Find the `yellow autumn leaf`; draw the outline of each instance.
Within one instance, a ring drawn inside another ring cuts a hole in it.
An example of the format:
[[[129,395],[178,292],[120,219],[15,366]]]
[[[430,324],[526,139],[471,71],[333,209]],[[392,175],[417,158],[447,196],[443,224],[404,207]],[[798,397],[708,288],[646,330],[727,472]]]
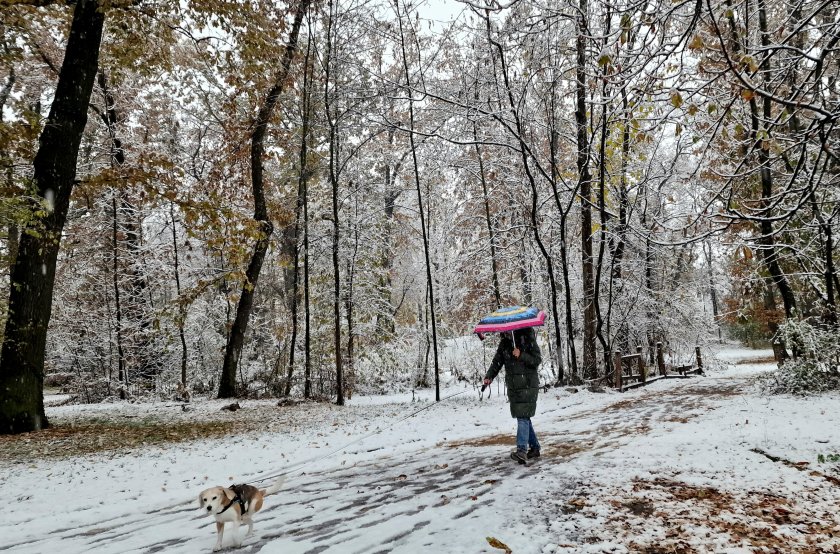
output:
[[[692,50],[701,50],[704,46],[704,42],[701,36],[699,34],[694,36],[688,45],[688,48]]]
[[[681,95],[678,91],[675,91],[671,93],[670,98],[672,104],[675,108],[679,108],[681,107],[683,103],[683,99]]]
[[[746,55],[741,58],[741,62],[750,72],[754,73],[758,71],[759,67],[757,60],[752,56]]]
[[[487,542],[491,547],[505,551],[505,554],[512,554],[512,550],[505,544],[494,537],[486,537]]]

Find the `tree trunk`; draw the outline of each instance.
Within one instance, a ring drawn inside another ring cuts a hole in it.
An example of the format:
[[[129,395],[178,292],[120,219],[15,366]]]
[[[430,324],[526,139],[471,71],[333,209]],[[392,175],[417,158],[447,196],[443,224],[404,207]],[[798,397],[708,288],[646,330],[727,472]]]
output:
[[[414,133],[415,118],[413,94],[411,90],[411,85],[407,54],[405,47],[405,37],[403,27],[403,17],[399,12],[399,0],[395,0],[400,31],[400,42],[404,74],[408,94],[409,116],[410,125],[409,134],[418,205],[423,241],[431,326],[432,332],[432,344],[434,356],[436,402],[440,400],[439,365],[437,337],[437,327],[434,290],[429,249],[429,243],[422,194]]]
[[[602,347],[605,370],[605,374],[610,375],[612,366],[612,350],[611,343],[604,335],[605,324],[609,335],[610,318],[613,300],[611,287],[607,301],[607,319],[606,324],[602,314],[600,294],[604,255],[607,245],[608,216],[606,209],[606,173],[607,141],[610,131],[608,124],[609,114],[608,106],[612,104],[608,100],[608,66],[606,63],[602,69],[601,98],[602,107],[601,111],[598,176],[598,207],[600,222],[597,262],[595,268],[595,277],[593,289],[593,305],[596,318],[596,336]],[[604,36],[603,50],[607,48],[606,37],[610,35],[611,13],[610,3],[606,3]]]
[[[375,335],[378,342],[389,342],[394,335],[395,329],[394,318],[396,314],[396,309],[392,302],[392,273],[394,261],[393,250],[393,236],[394,216],[397,200],[402,191],[394,186],[401,167],[407,155],[406,151],[397,162],[393,163],[387,153],[383,166],[383,198],[382,241],[378,285],[380,307],[377,314]],[[387,131],[389,150],[393,150],[396,129],[392,128]],[[394,115],[390,112],[389,117]]]
[[[254,202],[254,219],[259,225],[259,235],[245,275],[246,279],[242,287],[234,321],[227,341],[218,394],[218,398],[230,398],[236,396],[236,374],[253,301],[254,294],[273,230],[273,226],[268,217],[264,193],[263,170],[264,141],[269,121],[285,84],[296,48],[299,32],[304,15],[308,9],[310,0],[300,0],[279,71],[259,111],[251,137],[251,177]]]
[[[713,265],[712,246],[708,241],[703,243],[703,249],[706,260],[708,271],[709,289],[713,312],[713,319],[717,327],[718,339],[721,344],[723,343],[719,314],[719,308],[717,296],[716,285],[714,277]]]
[[[155,366],[150,334],[151,324],[150,314],[153,309],[146,278],[144,274],[142,255],[142,232],[136,203],[128,199],[128,191],[120,191],[121,230],[124,237],[122,241],[126,248],[128,268],[127,273],[128,283],[127,292],[124,296],[123,311],[125,323],[127,352],[127,366],[134,375],[144,381],[147,386],[152,386],[157,370]]]
[[[181,289],[179,263],[179,252],[178,248],[174,202],[170,202],[170,217],[172,225],[172,233],[174,264],[174,273],[176,288],[176,295],[178,307],[177,325],[182,348],[181,357],[181,385],[184,397],[187,398],[187,370],[188,350],[185,335],[186,308],[181,300]]]
[[[7,248],[8,254],[7,260],[9,272],[8,276],[11,278],[11,274],[17,255],[20,231],[17,221],[12,217],[7,227]],[[14,184],[13,162],[8,153],[5,149],[0,148],[0,167],[5,169],[5,174],[6,186],[5,195],[11,196],[17,193]],[[10,68],[10,73],[6,83],[0,91],[0,124],[3,124],[3,113],[6,102],[13,88],[16,81],[16,74],[13,64]],[[8,54],[9,49],[4,35],[3,40],[4,51]],[[1,28],[0,32],[4,32]]]
[[[832,326],[838,324],[838,318],[834,286],[836,279],[833,255],[833,232],[831,220],[826,221],[817,201],[817,188],[810,182],[809,198],[814,216],[818,223],[821,244],[823,251],[825,294],[824,302],[825,310],[823,317],[824,322]],[[791,29],[799,29],[802,18],[801,3],[791,3],[789,17]],[[792,69],[789,73],[788,84],[792,90],[797,90],[801,67],[796,65],[794,59],[792,64]],[[799,138],[801,133],[798,114],[795,110],[791,115],[789,126],[795,138]],[[805,51],[805,43],[804,39],[806,32],[800,30],[793,39],[792,43],[794,47],[800,51]],[[807,149],[807,143],[802,148]]]
[[[520,275],[520,279],[522,286],[522,304],[529,306],[533,304],[533,288],[531,283],[530,258],[527,251],[527,229],[528,225],[534,223],[525,216],[522,221],[523,223],[523,232],[520,238],[521,246],[517,250],[517,254],[519,258],[518,263],[518,268]]]
[[[558,373],[558,384],[571,383],[579,378],[579,373],[576,354],[576,347],[574,341],[574,323],[572,311],[572,303],[571,288],[569,272],[566,226],[568,211],[561,212],[561,222],[560,226],[561,240],[561,272],[563,280],[565,299],[565,317],[567,329],[567,339],[569,346],[570,375],[564,379],[562,359],[560,362],[560,370]],[[555,332],[559,334],[559,323],[557,323]],[[560,350],[560,339],[557,338],[558,350]]]
[[[581,202],[582,275],[583,281],[583,301],[584,305],[583,322],[584,331],[583,344],[583,359],[582,370],[584,379],[597,378],[596,343],[595,286],[593,272],[592,218],[591,209],[591,177],[589,169],[589,146],[587,132],[586,79],[585,69],[586,61],[586,45],[587,25],[586,20],[588,9],[587,0],[579,0],[577,20],[576,59],[576,107],[575,116],[577,131],[577,164]]]
[[[621,139],[621,164],[618,195],[619,209],[619,218],[615,233],[615,238],[612,244],[612,269],[610,283],[611,290],[616,285],[620,288],[618,295],[624,289],[623,272],[622,268],[628,228],[627,218],[629,201],[627,189],[627,169],[629,157],[630,131],[630,113],[626,87],[621,87],[623,122],[623,127]],[[626,321],[623,317],[613,340],[613,350],[619,349],[623,351],[629,351],[629,333]]]
[[[293,284],[290,302],[292,326],[292,331],[290,339],[290,351],[284,390],[285,396],[290,396],[295,362],[296,347],[298,331],[299,294],[301,273],[300,262],[300,239],[305,199],[309,176],[308,171],[308,152],[311,87],[310,69],[311,33],[307,33],[307,47],[304,60],[304,68],[302,96],[302,115],[301,138],[299,157],[299,172],[293,244]]]
[[[758,241],[762,249],[762,256],[772,280],[776,285],[782,297],[786,318],[792,317],[796,309],[796,304],[793,291],[778,261],[778,250],[776,246],[773,227],[769,212],[773,194],[773,180],[770,164],[769,153],[763,144],[758,144],[760,128],[757,103],[753,96],[750,101],[753,146],[757,149],[760,166],[760,176],[762,189],[761,204],[763,211],[763,218],[760,223],[761,236]],[[758,0],[759,20],[762,46],[765,52],[765,57],[769,55],[769,41],[764,0]],[[762,103],[762,114],[764,122],[770,122],[772,118],[770,98],[764,96]],[[765,59],[761,65],[764,70],[765,82],[767,78],[768,63]],[[769,129],[765,129],[767,135],[769,140]]]
[[[629,156],[630,128],[630,115],[627,96],[626,87],[621,88],[623,116],[623,128],[621,142],[621,172],[619,186],[619,219],[616,231],[616,240],[613,253],[612,278],[617,279],[622,279],[622,265],[626,240],[628,203],[627,184],[627,168]],[[627,350],[622,343],[622,351]]]
[[[118,249],[119,245],[118,234],[118,216],[119,212],[117,199],[118,191],[112,188],[112,228],[113,280],[115,304],[115,330],[117,351],[118,373],[118,381],[120,384],[120,390],[119,395],[120,399],[125,399],[126,395],[127,381],[123,335],[122,316],[122,306],[119,282],[119,260]]]
[[[340,251],[340,231],[339,208],[338,155],[339,143],[337,125],[337,115],[333,114],[332,102],[330,96],[330,86],[332,57],[334,13],[334,4],[331,0],[328,4],[329,12],[326,31],[327,37],[326,53],[324,59],[324,95],[325,109],[328,126],[329,152],[329,170],[328,174],[332,195],[332,255],[333,277],[333,319],[336,385],[336,405],[344,405],[342,348],[341,341],[341,286],[339,257]]]
[[[344,393],[349,400],[352,396],[352,394],[355,383],[355,373],[354,369],[355,355],[355,332],[353,318],[353,308],[354,304],[353,293],[353,273],[352,268],[348,268],[348,285],[345,300],[345,315],[347,323],[348,334],[347,351],[347,368],[345,373],[344,388]]]
[[[309,255],[309,224],[308,181],[303,189],[303,244],[304,258],[303,262],[304,280],[304,398],[311,398],[311,328],[310,324],[311,318],[310,288]]]
[[[43,378],[46,337],[52,306],[52,294],[61,235],[67,215],[76,172],[76,161],[82,136],[87,120],[87,111],[98,66],[99,51],[105,14],[96,0],[78,0],[75,7],[65,54],[48,120],[40,137],[39,148],[34,160],[34,192],[39,204],[48,206],[47,216],[28,224],[20,240],[18,255],[13,268],[6,325],[0,360],[0,434],[13,434],[46,428],[48,424],[43,405]]]
[[[496,308],[501,307],[501,298],[500,285],[498,276],[495,232],[492,222],[486,177],[482,155],[478,142],[477,126],[474,122],[473,127],[473,135],[476,155],[479,166],[479,175],[482,187],[485,212],[485,218],[488,231],[490,246],[493,290]]]
[[[19,247],[20,234],[20,230],[17,222],[10,222],[7,227],[7,248],[8,252],[7,257],[7,261],[9,265],[8,275],[11,280],[12,270],[16,260]]]
[[[828,324],[835,325],[838,323],[838,318],[837,307],[835,298],[834,283],[837,277],[834,265],[833,254],[833,238],[831,225],[826,225],[825,228],[826,235],[825,240],[825,277],[827,313],[825,319]]]
[[[558,163],[558,144],[559,136],[556,125],[556,113],[557,109],[556,94],[556,79],[552,79],[548,119],[549,146],[552,192],[556,207],[560,215],[560,251],[561,273],[563,282],[565,305],[565,316],[570,368],[569,374],[565,376],[565,366],[563,358],[562,342],[560,335],[559,315],[553,306],[553,312],[555,320],[556,347],[558,366],[557,385],[575,382],[578,378],[578,369],[574,336],[574,326],[572,312],[572,301],[568,262],[568,246],[566,230],[566,224],[578,189],[573,190],[568,204],[564,207],[557,185],[559,172]],[[552,297],[552,302],[556,304],[559,299]]]

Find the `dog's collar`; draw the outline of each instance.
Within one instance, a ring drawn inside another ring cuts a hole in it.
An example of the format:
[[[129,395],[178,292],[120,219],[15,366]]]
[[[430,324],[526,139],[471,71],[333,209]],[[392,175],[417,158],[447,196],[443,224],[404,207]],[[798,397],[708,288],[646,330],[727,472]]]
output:
[[[221,511],[216,513],[216,515],[220,515],[229,509],[234,503],[238,502],[240,506],[242,515],[246,514],[247,510],[243,496],[241,492],[243,485],[234,485],[229,488],[235,493],[234,499],[233,497],[228,505],[224,507]]]

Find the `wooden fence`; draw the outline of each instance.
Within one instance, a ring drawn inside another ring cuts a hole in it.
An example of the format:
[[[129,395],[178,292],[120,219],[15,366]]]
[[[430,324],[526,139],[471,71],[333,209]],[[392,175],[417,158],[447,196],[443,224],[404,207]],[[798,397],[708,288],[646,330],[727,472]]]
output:
[[[642,386],[663,378],[684,378],[692,375],[703,374],[703,363],[699,345],[695,349],[695,365],[691,364],[680,366],[669,367],[665,365],[663,346],[661,342],[656,342],[656,365],[651,372],[647,366],[643,352],[642,346],[638,346],[634,354],[623,355],[619,349],[615,351],[613,357],[614,374],[613,383],[618,390],[622,391]]]

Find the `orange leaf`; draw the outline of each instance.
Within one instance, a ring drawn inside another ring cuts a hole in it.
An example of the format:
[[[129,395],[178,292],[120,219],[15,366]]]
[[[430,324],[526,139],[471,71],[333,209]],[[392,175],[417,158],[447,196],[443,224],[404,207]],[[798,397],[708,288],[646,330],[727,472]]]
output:
[[[494,537],[486,537],[488,544],[494,548],[504,550],[506,554],[512,554],[512,550],[505,544]]]

